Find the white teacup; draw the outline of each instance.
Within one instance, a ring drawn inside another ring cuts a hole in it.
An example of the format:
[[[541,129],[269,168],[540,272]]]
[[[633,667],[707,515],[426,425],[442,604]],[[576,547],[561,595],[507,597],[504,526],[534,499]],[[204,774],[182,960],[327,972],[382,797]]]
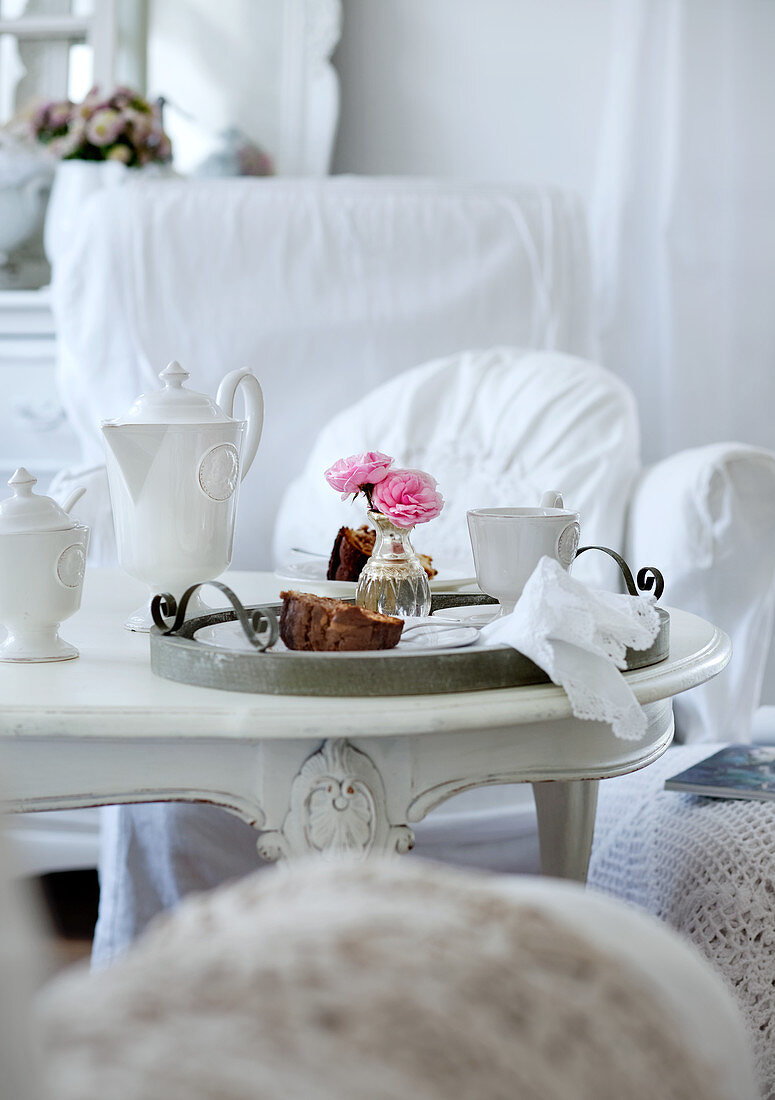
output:
[[[508,508],[480,508],[466,512],[473,552],[477,581],[481,590],[499,601],[501,616],[512,611],[536,565],[542,556],[554,557],[567,571],[575,556],[580,536],[579,513],[563,509],[560,494],[551,494],[560,507]],[[543,501],[551,496],[545,493]]]

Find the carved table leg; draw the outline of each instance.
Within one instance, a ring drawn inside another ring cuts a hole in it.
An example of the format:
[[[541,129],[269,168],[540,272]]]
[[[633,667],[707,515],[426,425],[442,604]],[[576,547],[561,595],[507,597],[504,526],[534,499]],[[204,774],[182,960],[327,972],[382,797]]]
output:
[[[541,868],[542,874],[585,882],[591,853],[599,785],[597,780],[538,781],[532,784],[537,812]]]
[[[326,740],[320,749],[305,759],[291,786],[289,808],[281,828],[263,833],[258,842],[258,851],[263,858],[273,861],[315,854],[334,859],[345,857],[364,859],[373,854],[407,853],[415,844],[412,829],[403,824],[394,825],[388,821],[384,781],[372,759],[345,739]]]

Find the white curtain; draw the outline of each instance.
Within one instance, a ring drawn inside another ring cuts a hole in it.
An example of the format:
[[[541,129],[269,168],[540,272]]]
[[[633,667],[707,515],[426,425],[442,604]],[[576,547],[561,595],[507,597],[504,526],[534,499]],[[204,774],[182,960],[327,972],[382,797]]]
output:
[[[645,459],[653,460],[686,446],[733,439],[775,448],[775,0],[614,0],[613,61],[592,215],[602,320],[602,345],[605,364],[622,375],[636,392],[642,419]]]

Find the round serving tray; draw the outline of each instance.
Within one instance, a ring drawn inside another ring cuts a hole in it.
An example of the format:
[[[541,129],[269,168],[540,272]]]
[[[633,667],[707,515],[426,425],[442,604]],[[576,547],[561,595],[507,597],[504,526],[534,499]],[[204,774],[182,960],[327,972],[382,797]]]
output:
[[[251,693],[324,696],[396,696],[475,691],[548,683],[547,675],[523,654],[508,646],[410,652],[395,650],[353,652],[247,651],[210,646],[196,640],[195,633],[202,628],[238,619],[235,609],[214,612],[185,621],[173,634],[165,634],[156,626],[150,632],[151,668],[157,675],[175,681],[218,689]],[[647,651],[627,651],[627,670],[631,670],[658,663],[669,655],[669,615],[663,608],[657,608],[663,624],[655,642]],[[453,607],[495,603],[488,596],[439,593],[432,596],[432,611]],[[280,604],[264,605],[279,615]]]

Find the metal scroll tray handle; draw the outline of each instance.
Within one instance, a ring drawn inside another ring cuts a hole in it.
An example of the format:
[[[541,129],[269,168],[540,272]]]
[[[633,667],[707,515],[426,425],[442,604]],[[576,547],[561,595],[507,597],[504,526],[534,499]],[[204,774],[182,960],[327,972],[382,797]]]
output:
[[[247,639],[257,651],[262,652],[270,648],[279,638],[279,627],[276,615],[272,609],[265,607],[254,608],[249,614],[232,589],[218,581],[209,581],[193,585],[183,593],[179,605],[171,594],[167,593],[154,596],[151,605],[151,612],[154,623],[164,636],[174,636],[181,628],[184,622],[189,601],[196,591],[208,584],[222,592],[228,599],[235,611]]]
[[[629,595],[637,596],[643,593],[652,593],[657,601],[664,593],[664,579],[662,573],[654,566],[644,566],[639,570],[635,579],[630,568],[622,556],[612,549],[602,546],[590,545],[578,549],[574,559],[590,550],[597,550],[606,554],[615,560],[621,570]]]
[[[257,652],[264,652],[274,645],[280,635],[276,613],[270,607],[258,607],[248,612],[234,592],[226,585],[218,581],[209,581],[193,585],[184,592],[179,603],[168,593],[155,595],[151,603],[151,612],[154,624],[164,636],[173,636],[179,632],[185,621],[187,607],[192,596],[197,590],[208,584],[224,594],[232,606],[248,640]],[[600,546],[585,546],[577,550],[575,558],[589,550],[598,550],[608,555],[616,561],[622,573],[628,593],[633,596],[653,592],[654,598],[658,600],[664,592],[664,580],[660,570],[649,565],[639,569],[636,579],[625,560],[615,550]]]

